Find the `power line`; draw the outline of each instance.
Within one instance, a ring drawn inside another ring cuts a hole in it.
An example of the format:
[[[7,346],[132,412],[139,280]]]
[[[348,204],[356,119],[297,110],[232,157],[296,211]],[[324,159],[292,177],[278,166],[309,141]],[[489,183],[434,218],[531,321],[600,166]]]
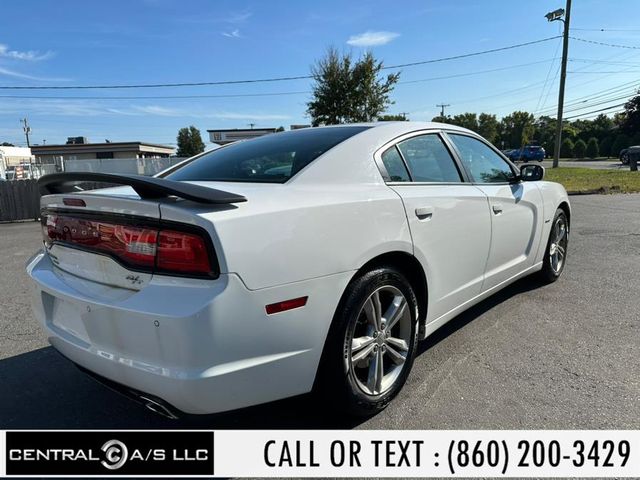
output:
[[[581,62],[593,64],[621,65],[623,66],[627,65],[636,66],[640,65],[640,62],[620,62],[604,60],[594,59],[571,58],[568,60],[571,62]]]
[[[493,108],[499,109],[513,105],[520,105],[524,102],[534,100],[540,97],[534,97],[521,100],[517,102],[512,102],[508,104],[503,104]],[[546,104],[546,98],[542,108],[536,113],[541,114],[545,112],[552,113],[550,112],[556,110],[557,106],[558,105],[547,108],[544,108],[544,104]],[[589,80],[581,83],[577,85],[573,86],[573,88],[582,86],[597,81],[597,79],[593,80]],[[555,81],[559,72],[560,68],[558,67],[556,73],[548,91],[547,98],[551,92],[551,87]],[[618,56],[624,55],[628,55],[630,52],[625,52],[621,53],[618,53],[609,58],[614,58]],[[589,64],[578,68],[588,68]],[[617,89],[627,84],[624,84],[621,86],[613,87]],[[589,98],[589,96],[585,97],[578,97],[577,99],[585,98]],[[636,54],[632,54],[632,56],[638,56],[637,52]],[[635,84],[636,82],[634,81],[628,84]],[[571,99],[572,103],[576,99]],[[571,106],[571,103],[567,104]],[[589,61],[588,59],[584,61]],[[597,96],[602,96],[601,94]],[[605,92],[606,90],[602,91]]]
[[[481,74],[494,72],[524,67],[546,63],[554,60],[557,58],[552,58],[550,59],[513,65],[491,69],[477,71],[450,75],[444,76],[432,77],[420,79],[404,81],[398,82],[398,84],[408,84],[439,80],[447,79],[470,76]]]
[[[553,68],[554,63],[552,62],[549,67],[541,92],[541,94],[536,105],[534,112],[538,112],[538,109],[543,108],[548,98],[548,94],[550,93],[551,89],[559,70],[557,70],[552,81],[549,85],[549,89],[547,94],[545,97],[545,91],[547,88],[547,83]],[[558,42],[554,55],[554,61],[558,52],[562,42]],[[541,103],[544,96],[544,102],[541,107]]]
[[[572,109],[567,110],[568,113],[576,111],[584,110],[585,109],[590,108],[601,105],[604,105],[611,102],[622,100],[627,100],[629,97],[629,95],[623,95],[625,96],[620,96],[613,98],[611,98],[594,103],[580,107],[570,108]]]
[[[0,98],[17,99],[22,99],[81,100],[129,100],[188,99],[219,98],[263,97],[310,94],[310,91],[285,91],[283,92],[249,93],[248,94],[186,95],[158,95],[138,96],[134,95],[128,96],[101,96],[91,95],[87,96],[83,95],[68,96],[50,95],[0,95]],[[477,75],[541,64],[555,60],[555,57],[550,59],[512,65],[490,69],[464,73],[419,79],[398,82],[399,85],[409,84]]]
[[[586,39],[570,36],[569,38],[573,40],[579,41],[592,44],[617,48],[622,48],[629,49],[640,50],[640,46],[632,46],[628,45],[616,44],[609,43]]]
[[[567,72],[570,73],[575,74],[573,73],[582,74],[611,74],[632,73],[636,73],[640,72],[640,70],[621,70],[617,71],[571,71]]]
[[[640,32],[640,29],[627,29],[613,28],[615,29],[609,28],[578,28],[572,27],[571,30],[578,31],[589,31],[610,32]]]
[[[202,82],[163,83],[149,84],[100,85],[48,86],[0,86],[0,90],[61,90],[84,89],[118,89],[151,88],[190,87],[261,83],[300,80],[313,78],[313,75],[301,75],[297,76],[291,76],[256,79],[235,80]],[[546,42],[557,38],[560,36],[555,36],[546,38],[487,50],[440,58],[387,66],[382,69],[396,69],[415,66],[449,61],[503,51]]]
[[[583,116],[602,112],[616,108],[621,107],[625,105],[625,103],[621,103],[623,104],[619,104],[600,109],[588,112],[586,112],[582,114],[574,115],[575,116],[564,117],[564,120],[566,120]]]
[[[121,100],[144,99],[191,99],[214,98],[227,98],[248,97],[279,96],[305,94],[312,93],[309,91],[293,91],[289,92],[278,92],[247,94],[232,94],[210,95],[187,95],[165,96],[60,96],[38,95],[0,95],[0,98],[23,99],[51,99],[58,100],[63,99],[70,100],[77,99],[108,100]]]
[[[588,95],[577,97],[569,101],[567,105],[569,107],[573,106],[611,95],[618,94],[625,90],[632,89],[632,91],[628,92],[628,96],[632,96],[635,92],[635,89],[640,86],[640,82],[636,80],[628,82],[602,90],[594,92]],[[541,111],[541,112],[549,112],[553,110],[553,108],[549,108]]]
[[[560,37],[560,35],[553,36],[528,42],[487,50],[465,54],[429,60],[394,65],[383,67],[383,69],[394,69],[427,64],[454,60],[503,51],[546,42]]]

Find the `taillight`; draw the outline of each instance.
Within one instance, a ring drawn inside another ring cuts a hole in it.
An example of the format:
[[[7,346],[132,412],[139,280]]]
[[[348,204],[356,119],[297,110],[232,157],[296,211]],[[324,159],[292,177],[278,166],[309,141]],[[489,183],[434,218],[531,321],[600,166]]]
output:
[[[194,273],[207,273],[211,271],[208,253],[204,239],[198,235],[176,231],[166,230],[160,230],[157,248],[157,268],[164,271],[180,272],[185,274]]]
[[[62,215],[48,214],[43,216],[43,235],[45,244],[49,246],[54,243],[60,243],[110,255],[121,263],[128,267],[167,274],[211,277],[215,275],[205,237],[197,233],[184,232],[153,227],[144,227]]]

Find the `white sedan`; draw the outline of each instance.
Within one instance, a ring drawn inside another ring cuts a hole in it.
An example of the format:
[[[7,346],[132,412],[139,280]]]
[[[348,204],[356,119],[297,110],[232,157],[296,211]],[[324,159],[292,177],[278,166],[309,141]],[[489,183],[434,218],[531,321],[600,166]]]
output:
[[[544,170],[538,165],[525,165],[519,170],[486,140],[465,129],[437,123],[395,122],[324,127],[278,133],[226,146],[188,160],[154,178],[86,173],[53,174],[40,179],[44,247],[26,266],[34,284],[33,308],[51,343],[63,355],[98,379],[142,401],[148,408],[172,417],[181,412],[200,414],[224,411],[315,391],[354,414],[367,415],[383,409],[402,388],[416,356],[417,343],[458,314],[520,278],[535,273],[552,283],[565,267],[571,210],[566,192],[560,184],[542,181]],[[91,191],[69,190],[73,182],[98,180],[124,186]]]

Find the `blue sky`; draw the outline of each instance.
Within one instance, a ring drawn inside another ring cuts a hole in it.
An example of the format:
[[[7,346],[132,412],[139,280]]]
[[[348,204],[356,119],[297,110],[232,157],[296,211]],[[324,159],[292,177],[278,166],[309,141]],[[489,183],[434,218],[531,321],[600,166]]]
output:
[[[358,55],[369,49],[388,66],[485,50],[559,35],[561,22],[548,23],[543,14],[564,5],[564,0],[334,1],[315,2],[178,0],[44,1],[25,0],[3,3],[3,26],[0,36],[0,86],[52,86],[136,84],[213,81],[307,75],[311,64],[331,45]],[[180,88],[155,88],[108,90],[0,90],[0,141],[25,143],[19,119],[26,116],[32,128],[32,143],[61,143],[69,136],[85,136],[94,142],[139,140],[160,143],[174,143],[178,128],[192,124],[203,130],[217,128],[245,128],[250,123],[267,127],[309,122],[305,116],[310,80]],[[536,45],[454,61],[403,68],[400,83],[395,89],[390,113],[407,112],[412,120],[429,120],[438,113],[436,103],[449,103],[447,114],[487,111],[501,116],[518,109],[550,114],[556,103],[561,39],[556,39]],[[592,97],[620,85],[623,96],[640,76],[640,49],[625,49],[571,41],[566,103],[586,97],[585,108],[567,114],[578,115],[621,102],[616,100],[588,109]],[[572,35],[585,39],[640,47],[640,7],[636,0],[573,0]],[[108,96],[147,97],[253,94],[279,93],[283,95],[222,98],[103,98]]]

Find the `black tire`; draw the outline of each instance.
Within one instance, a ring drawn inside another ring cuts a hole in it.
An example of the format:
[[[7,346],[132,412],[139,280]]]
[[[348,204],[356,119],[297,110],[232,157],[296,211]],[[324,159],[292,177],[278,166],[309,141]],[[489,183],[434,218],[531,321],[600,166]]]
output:
[[[417,300],[412,287],[403,274],[393,267],[377,267],[360,275],[349,284],[336,311],[325,346],[316,383],[316,392],[326,405],[332,406],[349,414],[359,416],[370,416],[384,409],[401,389],[405,382],[411,369],[416,354],[418,329],[417,322]],[[374,343],[377,353],[380,348],[380,357],[370,360],[376,353],[355,365],[352,361],[352,349],[356,330],[364,328],[372,328],[368,321],[364,304],[377,293],[381,301],[381,312],[385,311],[385,294],[397,300],[393,292],[400,292],[406,301],[401,320],[396,321],[388,333],[394,335],[401,326],[404,330],[404,337],[408,345],[402,366],[398,367],[390,359],[391,353]],[[366,387],[359,378],[364,369],[371,371],[371,363],[366,368],[360,364],[364,361],[377,363],[377,358],[382,358],[382,365],[387,365],[392,369],[397,368],[392,381],[385,390],[372,394],[365,391]]]
[[[628,153],[625,153],[621,155],[620,159],[622,164],[624,165],[628,165],[629,163],[629,157]]]
[[[547,283],[552,283],[558,280],[565,268],[567,255],[569,235],[569,223],[565,211],[559,208],[556,211],[551,227],[543,261],[543,267],[540,273],[542,280]],[[559,242],[564,252],[561,262],[553,261],[552,249],[556,243],[555,248],[557,252],[558,227],[559,221],[564,227],[564,236]]]

